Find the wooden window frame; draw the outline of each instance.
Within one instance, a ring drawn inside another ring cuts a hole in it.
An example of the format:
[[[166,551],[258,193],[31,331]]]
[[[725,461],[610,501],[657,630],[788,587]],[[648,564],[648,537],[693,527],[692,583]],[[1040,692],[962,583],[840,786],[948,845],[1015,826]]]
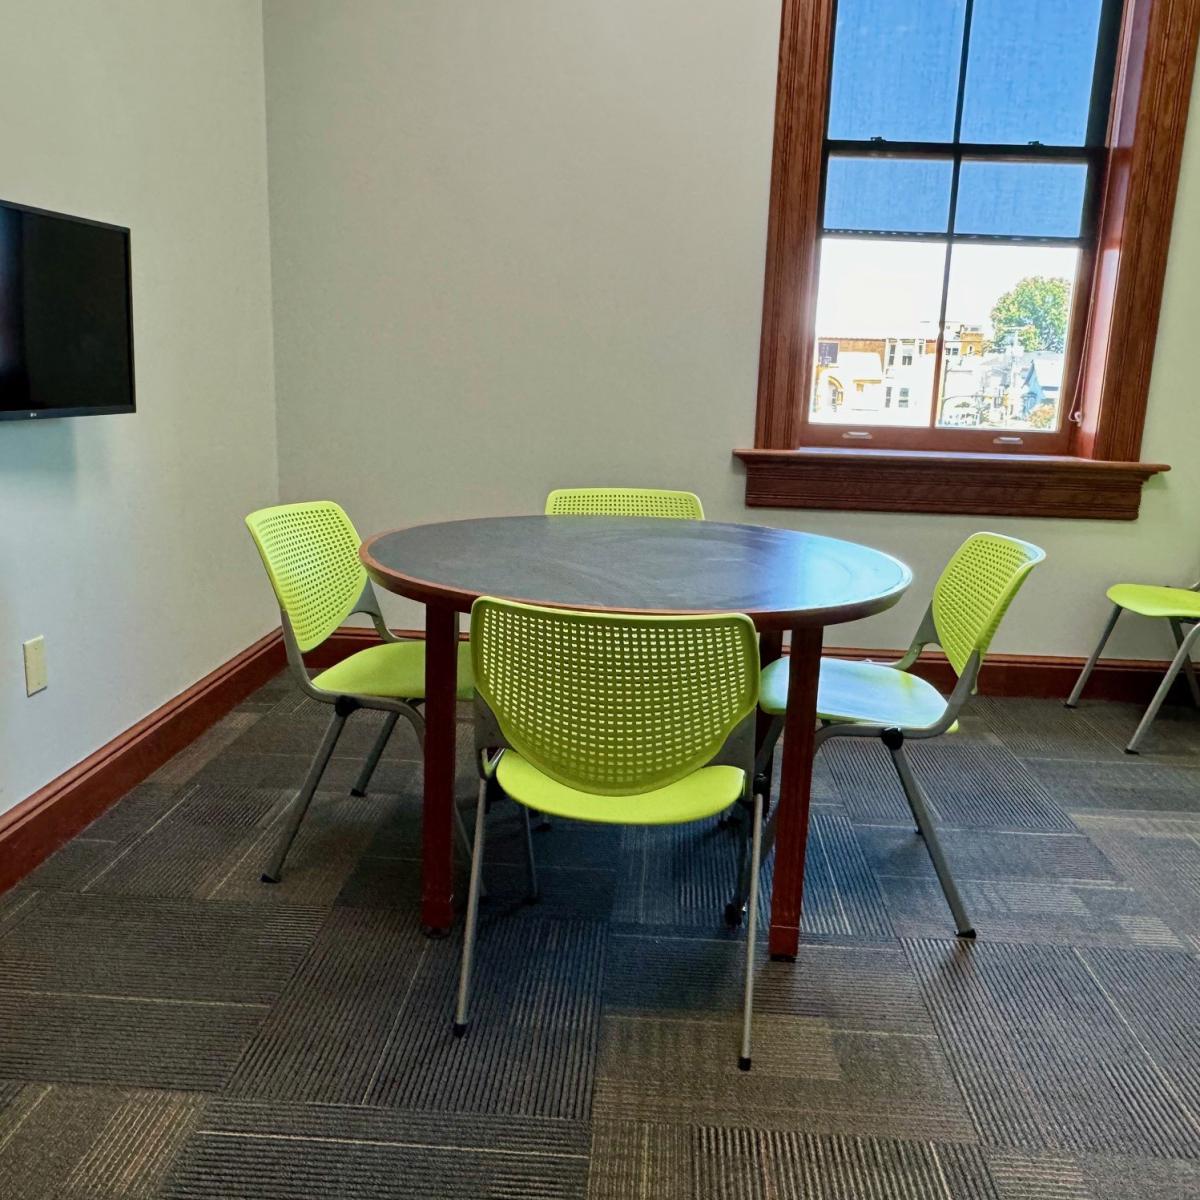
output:
[[[1200,0],[1126,0],[1121,15],[1109,126],[1105,142],[1096,245],[1079,273],[1087,283],[1087,303],[1076,303],[1070,336],[1076,359],[1074,404],[1082,414],[1061,454],[1037,454],[1021,449],[881,449],[803,445],[803,416],[811,389],[824,154],[836,0],[783,0],[755,445],[734,452],[746,465],[748,506],[1137,519],[1143,482],[1168,466],[1138,461],[1200,25]]]

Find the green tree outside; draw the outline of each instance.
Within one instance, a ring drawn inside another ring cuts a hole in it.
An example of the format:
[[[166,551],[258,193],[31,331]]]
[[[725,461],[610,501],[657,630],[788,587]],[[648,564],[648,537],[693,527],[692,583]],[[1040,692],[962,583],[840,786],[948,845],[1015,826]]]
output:
[[[1021,279],[1011,290],[1000,297],[991,311],[993,338],[989,349],[996,352],[1011,343],[1026,352],[1043,351],[1063,352],[1065,345],[1070,283],[1067,279],[1038,276]]]

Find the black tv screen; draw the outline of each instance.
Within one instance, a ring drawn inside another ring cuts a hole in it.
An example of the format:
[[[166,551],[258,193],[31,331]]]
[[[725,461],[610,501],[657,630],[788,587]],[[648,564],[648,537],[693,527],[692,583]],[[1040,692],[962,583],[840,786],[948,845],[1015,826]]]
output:
[[[134,391],[129,229],[0,201],[0,420],[134,412]]]

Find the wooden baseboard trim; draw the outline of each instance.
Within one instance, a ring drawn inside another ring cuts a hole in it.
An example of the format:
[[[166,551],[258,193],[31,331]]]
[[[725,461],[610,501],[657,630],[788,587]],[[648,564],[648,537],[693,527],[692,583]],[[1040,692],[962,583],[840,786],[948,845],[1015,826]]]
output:
[[[0,892],[12,886],[46,857],[87,826],[128,791],[160,767],[286,665],[281,633],[277,629],[259,640],[0,816]]]
[[[1003,654],[989,654],[980,676],[979,693],[992,696],[1066,699],[1083,667],[1084,658]],[[1170,664],[1165,660],[1106,659],[1097,664],[1084,699],[1148,703]],[[379,641],[373,629],[343,626],[306,659],[311,667],[326,668]],[[955,678],[947,658],[939,652],[926,652],[917,663],[916,673],[947,693],[953,686]],[[893,661],[901,657],[901,650],[825,647],[824,655],[861,660]],[[1178,680],[1172,698],[1187,700],[1186,681]],[[397,637],[423,638],[422,630],[396,629]]]

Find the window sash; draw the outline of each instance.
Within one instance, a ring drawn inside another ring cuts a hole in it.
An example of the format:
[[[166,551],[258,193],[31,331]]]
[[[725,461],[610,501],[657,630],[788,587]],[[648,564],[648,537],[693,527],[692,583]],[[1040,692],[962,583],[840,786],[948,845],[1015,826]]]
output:
[[[808,385],[800,398],[799,428],[802,444],[837,445],[868,442],[878,447],[980,450],[1003,448],[1050,454],[1066,453],[1080,417],[1077,387],[1094,268],[1106,150],[1104,143],[1112,104],[1112,88],[1122,5],[1121,0],[1105,0],[1100,20],[1085,145],[1060,145],[963,142],[961,138],[974,1],[966,0],[952,141],[943,142],[829,138],[827,124],[822,144],[817,237],[938,242],[946,245],[928,426],[900,428],[849,423],[838,425],[811,421],[812,389],[818,357],[802,367]],[[956,244],[989,244],[1076,247],[1081,253],[1072,291],[1058,428],[1053,431],[949,428],[936,425],[945,359],[945,329],[953,252]],[[960,174],[963,162],[1056,162],[1087,165],[1087,172],[1078,237],[966,233],[956,231]],[[829,159],[834,157],[950,160],[952,169],[946,229],[919,233],[884,229],[852,230],[825,226],[825,209]],[[828,82],[832,81],[836,50],[836,36],[830,38]]]

